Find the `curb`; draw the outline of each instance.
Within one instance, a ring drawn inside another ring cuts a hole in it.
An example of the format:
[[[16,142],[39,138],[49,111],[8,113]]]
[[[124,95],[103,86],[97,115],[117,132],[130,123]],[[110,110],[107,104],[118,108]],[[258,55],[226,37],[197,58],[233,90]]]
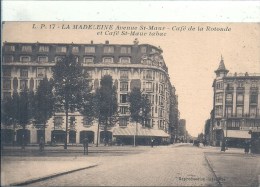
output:
[[[7,185],[8,186],[22,186],[30,184],[37,182],[38,182],[49,179],[63,175],[78,171],[86,169],[88,169],[98,166],[98,164],[94,164],[96,165],[91,165],[89,166],[76,169],[63,172],[55,173],[47,176],[41,177],[35,179],[31,179],[26,181],[14,183]]]
[[[204,157],[207,163],[207,164],[209,167],[211,171],[216,179],[217,182],[220,187],[222,187],[222,184],[218,178],[215,172],[208,159],[206,155],[205,154],[204,152]]]

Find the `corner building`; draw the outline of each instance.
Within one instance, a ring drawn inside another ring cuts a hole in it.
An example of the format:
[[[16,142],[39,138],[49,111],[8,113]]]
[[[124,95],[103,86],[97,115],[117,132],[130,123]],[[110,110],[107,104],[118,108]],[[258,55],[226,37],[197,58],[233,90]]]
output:
[[[216,77],[213,83],[214,98],[213,101],[213,110],[211,116],[212,120],[212,125],[211,136],[213,145],[217,146],[221,145],[223,140],[226,139],[228,146],[239,147],[243,147],[245,140],[251,139],[251,135],[260,135],[260,74],[239,73],[230,74],[226,68],[222,57],[218,69],[214,72],[216,73]]]
[[[169,138],[170,130],[172,125],[169,121],[170,99],[170,91],[172,87],[168,73],[168,70],[162,55],[162,49],[148,44],[139,44],[136,39],[133,44],[128,45],[112,44],[107,41],[103,44],[94,44],[92,40],[90,44],[58,43],[14,43],[4,42],[3,46],[2,81],[2,88],[1,97],[9,97],[15,91],[19,92],[25,88],[35,91],[43,77],[52,78],[52,73],[51,69],[59,59],[67,54],[71,53],[75,55],[78,61],[82,62],[84,67],[89,73],[92,85],[93,91],[100,86],[100,81],[103,76],[108,74],[112,76],[114,84],[117,88],[118,108],[120,115],[118,122],[114,127],[108,128],[109,139],[114,140],[120,139],[124,144],[132,144],[134,134],[137,134],[137,143],[142,144],[147,144],[153,136],[160,142]],[[151,128],[144,128],[139,124],[136,132],[135,124],[132,124],[129,119],[129,111],[128,94],[133,87],[138,87],[148,96],[151,103],[151,117],[149,121]],[[99,134],[99,141],[102,142],[104,138],[104,127],[100,126],[100,133],[98,130],[96,122],[90,123],[83,116],[78,113],[71,113],[69,116],[69,122],[68,143],[75,144],[82,143],[83,138],[87,136],[90,142],[96,143],[98,132]],[[51,142],[63,143],[65,138],[65,118],[64,113],[56,113],[48,122],[46,132],[46,143]],[[27,129],[26,136],[27,143],[38,143],[43,131],[40,126],[30,124]],[[14,129],[1,126],[2,129],[11,135],[14,130],[16,132],[15,138],[19,144],[20,137],[23,133],[19,125]],[[6,142],[10,141],[6,135]]]

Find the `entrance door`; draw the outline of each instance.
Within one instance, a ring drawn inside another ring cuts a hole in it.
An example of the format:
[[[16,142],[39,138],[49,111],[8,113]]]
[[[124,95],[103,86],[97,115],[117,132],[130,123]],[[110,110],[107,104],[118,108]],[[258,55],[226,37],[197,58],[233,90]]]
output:
[[[27,129],[23,130],[25,129],[21,129],[17,130],[17,143],[18,145],[22,145],[22,144],[26,145],[30,143],[30,131]]]
[[[81,131],[80,134],[80,143],[83,143],[83,139],[86,138],[87,138],[89,143],[93,143],[94,141],[94,132],[92,131]]]

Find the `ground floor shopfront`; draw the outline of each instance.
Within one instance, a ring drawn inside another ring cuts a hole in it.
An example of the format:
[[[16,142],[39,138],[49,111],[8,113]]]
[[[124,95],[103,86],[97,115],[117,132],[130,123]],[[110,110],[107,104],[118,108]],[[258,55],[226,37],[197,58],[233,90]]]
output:
[[[77,126],[77,128],[69,128],[67,135],[67,140],[68,144],[74,145],[78,144],[82,144],[84,139],[87,138],[89,143],[94,143],[92,144],[100,143],[104,143],[122,145],[132,145],[135,141],[137,145],[150,145],[152,138],[156,144],[166,144],[169,140],[169,135],[162,130],[156,129],[144,128],[139,125],[138,124],[137,129],[135,125],[125,127],[121,127],[117,126],[108,128],[105,130],[104,126],[97,127],[98,125],[84,126]],[[4,144],[12,144],[19,145],[26,144],[24,145],[33,144],[38,144],[40,141],[40,139],[45,137],[45,144],[64,144],[66,137],[65,128],[57,128],[55,129],[48,126],[45,130],[36,128],[30,124],[27,129],[15,128],[11,128],[1,129],[1,142]]]

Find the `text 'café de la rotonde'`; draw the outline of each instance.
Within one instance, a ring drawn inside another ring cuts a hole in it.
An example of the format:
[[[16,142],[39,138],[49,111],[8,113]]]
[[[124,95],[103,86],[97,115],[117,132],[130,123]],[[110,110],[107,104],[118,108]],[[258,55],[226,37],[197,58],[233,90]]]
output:
[[[178,123],[179,114],[177,97],[175,93],[175,87],[171,84],[168,70],[162,55],[162,49],[148,44],[140,44],[136,39],[133,44],[110,44],[108,40],[103,44],[94,44],[93,42],[81,44],[67,43],[18,43],[4,42],[3,46],[2,81],[2,98],[10,97],[15,92],[20,92],[25,89],[36,92],[38,86],[41,80],[46,76],[49,80],[52,76],[52,67],[65,56],[72,53],[76,56],[77,61],[80,61],[90,76],[93,92],[99,87],[101,78],[105,75],[111,75],[115,86],[117,90],[117,97],[119,118],[117,123],[107,129],[109,138],[112,141],[119,139],[125,144],[132,144],[134,134],[139,144],[147,144],[153,137],[157,142],[170,141],[174,136],[175,129]],[[90,142],[95,143],[98,141],[102,143],[104,136],[104,126],[100,126],[99,131],[96,121],[89,123],[87,119],[78,112],[69,113],[69,130],[67,140],[69,144],[80,144],[86,136]],[[140,88],[142,92],[148,96],[151,105],[150,118],[148,121],[150,127],[144,127],[139,123],[136,131],[136,124],[130,121],[128,94],[135,87]],[[18,124],[14,127],[13,125],[5,126],[1,124],[1,131],[5,133],[4,143],[13,143],[13,138],[18,145],[23,137],[27,144],[39,143],[40,139],[43,135],[43,130],[40,124],[34,124],[33,119],[31,123],[27,125],[25,130]],[[64,143],[65,139],[65,116],[64,112],[55,112],[52,117],[48,120],[45,131],[45,142],[50,143],[54,141],[57,143]],[[170,113],[175,116],[175,120],[170,121]]]

